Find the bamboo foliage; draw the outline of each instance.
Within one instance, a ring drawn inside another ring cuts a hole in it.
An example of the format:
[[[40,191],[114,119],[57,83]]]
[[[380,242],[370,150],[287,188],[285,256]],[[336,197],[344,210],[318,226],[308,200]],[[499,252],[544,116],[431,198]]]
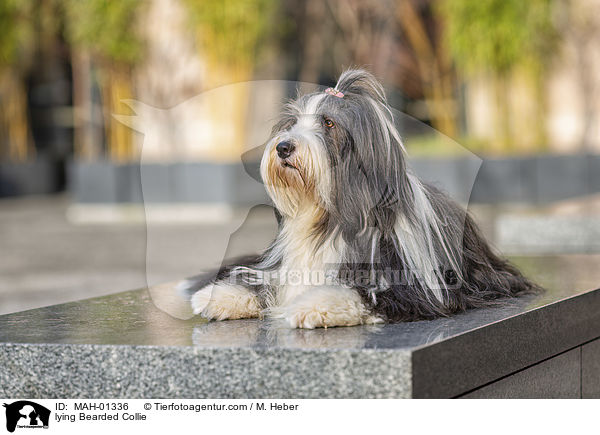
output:
[[[456,125],[456,110],[454,102],[454,84],[452,64],[444,43],[444,38],[436,38],[428,34],[423,18],[419,13],[414,0],[399,1],[396,10],[396,16],[406,36],[407,41],[413,50],[419,69],[424,96],[434,128],[448,136],[455,137],[457,132]]]
[[[2,78],[0,88],[0,99],[1,103],[0,114],[0,130],[4,138],[4,144],[1,148],[3,158],[13,162],[23,162],[35,156],[35,150],[31,136],[27,111],[27,97],[24,85],[21,78],[10,72],[6,72]]]
[[[5,0],[0,3],[0,128],[0,157],[12,161],[24,161],[35,156],[35,150],[31,136],[27,110],[27,98],[23,76],[27,69],[33,43],[33,30],[31,25],[32,11],[32,4],[28,2],[21,2],[17,0]]]
[[[455,75],[451,60],[447,53],[442,31],[437,30],[442,24],[437,20],[429,20],[433,2],[429,0],[355,0],[337,1],[306,0],[303,4],[304,13],[300,14],[301,22],[298,27],[302,34],[302,60],[299,66],[300,81],[317,82],[324,67],[336,72],[341,66],[354,65],[367,65],[374,74],[389,83],[399,84],[395,62],[404,58],[403,71],[409,76],[414,61],[417,71],[418,88],[427,107],[429,118],[434,128],[449,136],[456,136]]]
[[[126,161],[138,155],[137,150],[133,150],[133,145],[132,137],[133,131],[127,126],[115,119],[112,114],[122,112],[122,107],[121,100],[132,99],[131,73],[125,69],[113,66],[105,70],[102,87],[105,114],[107,138],[107,149],[109,158],[115,161]]]
[[[558,34],[553,16],[554,0],[483,0],[479,1],[463,0],[444,0],[439,10],[447,25],[450,52],[455,63],[459,70],[468,75],[492,75],[496,98],[496,141],[500,148],[506,149],[513,145],[518,132],[511,132],[511,112],[508,99],[510,83],[515,73],[522,74],[527,71],[535,83],[531,91],[538,104],[537,117],[540,121],[533,127],[540,129],[537,133],[539,140],[543,140],[543,115],[546,109],[542,90],[548,64],[556,53]]]
[[[190,24],[196,29],[199,48],[217,74],[213,76],[219,80],[219,73],[226,74],[227,79],[235,81],[243,81],[249,79],[261,46],[269,32],[269,27],[272,23],[273,14],[276,4],[275,0],[205,0],[201,1],[191,0],[185,0],[184,3],[190,15]]]
[[[193,0],[185,0],[184,4],[190,15],[190,24],[196,31],[198,48],[208,67],[207,79],[204,88],[209,89],[226,84],[243,82],[251,79],[255,64],[272,24],[276,2],[272,0],[204,0],[200,2]],[[233,139],[230,143],[222,144],[215,150],[219,159],[237,158],[243,149],[245,139],[247,114],[249,98],[248,87],[239,86],[232,89],[233,94],[229,96],[228,104],[214,102],[210,110],[215,121],[230,120],[227,127],[233,129]]]
[[[75,108],[77,129],[83,128],[82,123],[89,122],[89,98],[89,89],[85,89],[85,85],[91,82],[90,78],[81,75],[90,75],[95,69],[98,73],[98,83],[101,93],[106,143],[106,155],[112,160],[125,161],[137,157],[138,151],[132,145],[133,131],[116,120],[112,115],[123,111],[125,106],[120,104],[120,100],[132,98],[131,68],[139,61],[143,53],[143,46],[137,26],[138,15],[144,3],[137,0],[121,0],[117,2],[106,0],[62,0],[67,24],[67,37],[73,48],[74,58],[72,63],[83,67],[74,69],[74,74],[80,74],[79,78],[74,76],[75,88],[74,101],[81,106]],[[75,134],[75,142],[76,158],[92,158],[102,153],[98,150],[94,149],[90,135],[85,133]],[[81,58],[94,60],[87,67],[81,62]]]

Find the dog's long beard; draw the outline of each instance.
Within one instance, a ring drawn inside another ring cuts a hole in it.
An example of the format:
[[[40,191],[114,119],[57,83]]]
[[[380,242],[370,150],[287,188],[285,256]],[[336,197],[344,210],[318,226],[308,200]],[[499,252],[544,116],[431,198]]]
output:
[[[267,156],[266,164],[263,168],[263,177],[267,191],[273,200],[277,208],[283,213],[289,216],[295,216],[301,207],[305,205],[318,205],[319,201],[315,188],[314,175],[310,164],[310,160],[297,153],[285,160],[279,159],[274,151]]]

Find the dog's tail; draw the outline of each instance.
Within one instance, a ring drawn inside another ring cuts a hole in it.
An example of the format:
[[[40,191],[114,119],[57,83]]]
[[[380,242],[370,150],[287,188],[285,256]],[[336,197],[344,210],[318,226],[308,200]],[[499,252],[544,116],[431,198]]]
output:
[[[496,254],[481,234],[471,217],[467,213],[465,221],[465,230],[463,243],[464,249],[464,260],[467,286],[466,291],[472,305],[485,305],[485,301],[489,301],[503,297],[512,297],[543,292],[543,288],[528,279],[510,262]]]

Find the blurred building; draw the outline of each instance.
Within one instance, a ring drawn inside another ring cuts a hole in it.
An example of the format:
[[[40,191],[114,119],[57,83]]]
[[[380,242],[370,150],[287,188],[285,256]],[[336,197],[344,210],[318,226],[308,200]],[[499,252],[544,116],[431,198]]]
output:
[[[344,67],[365,66],[384,82],[415,172],[470,206],[487,236],[508,254],[600,253],[598,209],[600,186],[600,102],[600,0],[243,0],[52,0],[0,1],[0,193],[2,197],[67,191],[67,195],[1,201],[0,297],[9,294],[12,302],[0,304],[0,309],[15,310],[57,302],[55,295],[45,299],[44,289],[61,294],[64,301],[176,279],[216,265],[227,254],[245,254],[263,248],[273,236],[273,212],[254,205],[268,203],[256,166],[264,143],[285,99],[296,96],[298,86],[306,91],[332,85]],[[589,274],[598,258],[578,256],[567,259],[567,275],[582,276],[587,286],[598,274]],[[510,67],[492,68],[486,57],[504,53],[502,39],[515,33],[521,39],[513,40]],[[495,31],[501,11],[514,32]],[[479,42],[493,49],[475,60]],[[541,44],[536,64],[532,66],[529,53]],[[228,239],[246,222],[248,232]],[[543,269],[564,270],[542,262]],[[537,32],[541,15],[544,33]],[[25,292],[30,300],[21,305]]]
[[[70,165],[74,192],[87,174],[97,174],[86,183],[95,185],[108,176],[111,190],[124,190],[114,178],[118,166],[191,162],[221,165],[239,163],[241,154],[263,143],[283,101],[296,93],[296,81],[330,86],[343,68],[359,64],[372,70],[386,84],[392,106],[457,141],[478,155],[511,156],[517,154],[598,152],[600,147],[598,92],[600,85],[599,0],[500,2],[501,8],[545,8],[555,45],[533,73],[521,56],[503,76],[501,87],[495,72],[482,66],[466,72],[453,46],[452,26],[461,21],[474,3],[462,0],[454,2],[427,0],[307,0],[301,3],[285,0],[225,1],[158,0],[116,2],[105,8],[102,1],[53,0],[28,2],[2,10],[8,26],[2,40],[5,51],[0,92],[4,101],[0,143],[0,192],[4,195],[53,191],[65,188],[66,167]],[[448,155],[454,152],[409,124],[400,126],[413,154]],[[483,10],[492,10],[498,0],[486,0]],[[108,169],[103,175],[89,168],[103,164]],[[459,34],[471,35],[466,28],[458,29]],[[524,19],[522,27],[537,25]],[[468,39],[464,56],[470,56]],[[475,40],[492,36],[478,35]]]
[[[569,2],[557,2],[556,19],[560,34],[556,57],[549,62],[544,75],[548,78],[542,82],[542,97],[547,105],[543,114],[543,120],[546,143],[540,144],[533,126],[540,121],[537,113],[536,98],[540,98],[535,89],[540,84],[523,73],[516,72],[511,76],[507,91],[509,95],[511,128],[517,141],[515,151],[535,152],[539,150],[563,153],[584,152],[600,152],[600,105],[599,101],[600,83],[600,0],[577,0]],[[465,96],[466,130],[471,136],[488,141],[494,137],[498,128],[495,122],[498,107],[493,80],[482,74],[467,81]]]

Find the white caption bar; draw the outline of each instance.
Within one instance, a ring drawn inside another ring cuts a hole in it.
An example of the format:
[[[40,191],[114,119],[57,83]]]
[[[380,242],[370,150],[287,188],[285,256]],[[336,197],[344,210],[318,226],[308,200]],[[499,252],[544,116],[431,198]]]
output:
[[[43,434],[106,434],[108,429],[111,435],[151,432],[176,433],[217,431],[221,433],[291,433],[311,431],[321,433],[389,433],[391,429],[395,433],[475,434],[538,433],[546,432],[583,433],[591,427],[597,427],[597,411],[599,403],[595,400],[576,401],[474,400],[295,400],[200,400],[158,399],[136,400],[57,400],[12,398],[0,400],[5,405],[0,414],[1,433],[14,433],[20,435],[35,434],[37,429],[42,429]]]

